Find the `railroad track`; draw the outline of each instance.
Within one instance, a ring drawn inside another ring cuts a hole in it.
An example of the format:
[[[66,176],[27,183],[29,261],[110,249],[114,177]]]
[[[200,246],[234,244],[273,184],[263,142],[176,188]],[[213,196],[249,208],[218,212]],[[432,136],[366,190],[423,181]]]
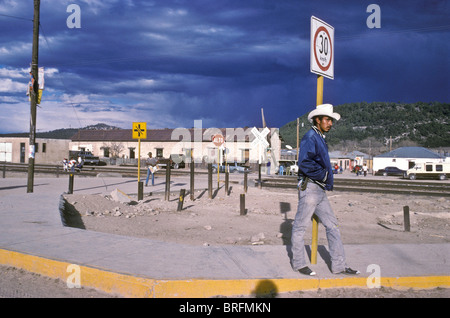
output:
[[[433,196],[450,197],[450,183],[446,182],[437,182],[410,180],[387,180],[365,179],[362,177],[357,178],[353,179],[335,178],[334,181],[334,191],[370,192],[377,193],[402,194]],[[288,177],[262,178],[262,187],[287,188],[295,189],[297,186],[297,177],[286,176]]]
[[[335,178],[334,185],[334,191],[370,192],[375,193],[403,194],[433,196],[450,197],[450,183],[446,181],[440,181],[434,182],[430,181],[410,180],[395,179],[389,180],[383,180],[360,177],[352,179]],[[81,172],[77,172],[76,175],[81,176],[96,176],[101,173],[104,174],[119,174],[123,177],[137,177],[137,167],[133,167],[119,166],[115,167],[105,166],[87,166],[86,164]],[[262,178],[261,183],[262,187],[286,189],[295,189],[297,186],[297,176],[277,176],[279,177]],[[61,165],[43,165],[35,164],[35,173],[53,174],[60,175],[67,175],[70,173],[64,172]],[[10,172],[28,172],[28,164],[22,164],[0,163],[0,176]],[[181,170],[171,169],[171,176],[189,176],[190,170]],[[165,175],[165,169],[160,169],[155,174]],[[195,174],[208,174],[205,170],[200,171],[196,169]],[[146,168],[141,168],[141,176],[146,175]],[[254,181],[258,184],[258,180]]]
[[[81,171],[76,173],[76,175],[81,176],[95,176],[101,173],[106,174],[110,173],[113,174],[119,174],[123,177],[137,177],[137,167],[129,166],[116,166],[118,167],[103,166],[85,165]],[[50,174],[63,175],[68,175],[70,172],[64,172],[62,165],[49,165],[35,164],[34,171],[36,173]],[[4,164],[0,163],[0,177],[2,174],[4,175],[9,172],[28,172],[28,164],[22,164],[8,163]],[[184,175],[189,174],[189,171],[172,169],[171,172],[172,175]],[[147,172],[146,168],[141,167],[141,176],[146,174]],[[161,169],[156,172],[156,175],[161,174],[165,174],[165,169]]]

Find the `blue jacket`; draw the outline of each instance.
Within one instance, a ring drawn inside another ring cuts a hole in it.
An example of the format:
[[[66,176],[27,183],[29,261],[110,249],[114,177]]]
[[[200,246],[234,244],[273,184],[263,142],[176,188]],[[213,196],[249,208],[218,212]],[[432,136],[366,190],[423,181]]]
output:
[[[328,147],[326,142],[317,129],[314,127],[306,133],[301,140],[298,158],[299,176],[305,176],[309,178],[314,182],[320,185],[327,190],[333,190],[333,176],[331,164],[328,152]]]

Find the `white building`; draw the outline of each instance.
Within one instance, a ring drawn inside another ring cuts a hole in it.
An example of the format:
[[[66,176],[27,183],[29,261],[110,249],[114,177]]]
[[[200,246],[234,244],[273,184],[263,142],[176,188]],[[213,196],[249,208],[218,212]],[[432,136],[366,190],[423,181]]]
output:
[[[70,140],[64,139],[36,138],[35,143],[35,164],[57,164],[61,163],[63,159],[68,157],[68,152]],[[15,163],[28,163],[29,154],[30,150],[28,137],[0,137],[0,162]]]
[[[140,152],[142,160],[147,158],[147,153],[152,152],[153,156],[167,158],[171,155],[183,155],[187,158],[191,158],[191,151],[195,163],[216,162],[225,158],[227,162],[254,163],[258,162],[260,150],[254,143],[255,137],[250,128],[193,128],[189,129],[183,128],[169,129],[147,129],[147,138],[141,140]],[[118,130],[81,130],[73,136],[70,145],[70,150],[81,150],[90,151],[103,160],[107,158],[132,159],[137,160],[139,149],[139,139],[132,139],[132,129],[120,129]],[[276,167],[280,158],[281,144],[278,128],[271,128],[269,133],[270,151],[266,148],[262,149],[263,153],[263,162],[267,162],[268,158],[272,159],[271,164]],[[219,147],[212,142],[212,137],[220,133],[226,139],[220,153]]]
[[[445,158],[425,148],[421,147],[402,147],[391,151],[374,157],[373,160],[373,168],[374,172],[389,166],[393,166],[398,168],[402,170],[406,170],[413,167],[415,163],[424,162],[443,162]]]

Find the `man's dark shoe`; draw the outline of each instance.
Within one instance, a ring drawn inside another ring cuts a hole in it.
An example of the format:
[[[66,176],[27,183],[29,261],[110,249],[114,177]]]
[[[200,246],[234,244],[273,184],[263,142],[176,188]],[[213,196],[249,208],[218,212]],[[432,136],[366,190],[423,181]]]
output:
[[[348,267],[346,268],[344,268],[346,269],[340,272],[334,273],[336,274],[340,274],[353,275],[357,275],[361,273],[357,270],[354,270]]]
[[[317,274],[308,267],[306,266],[298,270],[300,273],[306,275],[310,276],[314,276]]]

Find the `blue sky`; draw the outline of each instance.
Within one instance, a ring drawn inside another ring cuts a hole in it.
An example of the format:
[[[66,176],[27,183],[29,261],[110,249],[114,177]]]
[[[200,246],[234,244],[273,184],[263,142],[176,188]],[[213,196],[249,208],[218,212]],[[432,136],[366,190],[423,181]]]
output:
[[[371,1],[235,0],[71,0],[67,1],[41,0],[39,65],[46,68],[45,89],[41,105],[37,112],[37,132],[63,128],[77,128],[101,122],[129,129],[133,122],[147,122],[147,128],[161,128],[194,127],[194,120],[203,120],[203,127],[230,127],[261,126],[261,108],[263,108],[267,125],[277,128],[313,110],[316,100],[316,75],[310,72],[310,19],[312,14],[335,27],[335,79],[324,79],[324,102],[336,105],[355,102],[449,102],[450,1]],[[30,105],[25,94],[31,57],[33,0],[0,0],[0,133],[29,131]],[[365,12],[369,4],[377,4],[380,8],[381,28],[369,28],[366,22],[372,12]],[[80,7],[80,28],[69,28],[66,21],[73,13],[66,10],[71,3]]]

